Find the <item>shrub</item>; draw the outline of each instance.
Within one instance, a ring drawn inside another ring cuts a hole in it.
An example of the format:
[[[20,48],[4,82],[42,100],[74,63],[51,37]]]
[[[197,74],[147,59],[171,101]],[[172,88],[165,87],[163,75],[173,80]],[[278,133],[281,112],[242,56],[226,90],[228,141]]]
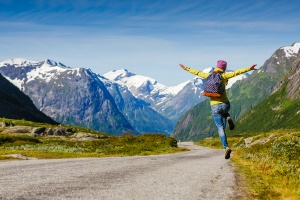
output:
[[[173,147],[177,148],[178,147],[177,142],[177,140],[175,138],[171,137],[168,138],[169,142],[169,144],[172,148]]]
[[[40,140],[29,136],[14,136],[4,135],[0,135],[0,144],[8,143],[21,142],[25,142],[38,143],[42,142]]]
[[[287,136],[275,141],[270,151],[271,155],[278,157],[280,157],[281,159],[290,160],[288,161],[300,159],[299,158],[300,146],[300,138],[298,138],[294,136]]]

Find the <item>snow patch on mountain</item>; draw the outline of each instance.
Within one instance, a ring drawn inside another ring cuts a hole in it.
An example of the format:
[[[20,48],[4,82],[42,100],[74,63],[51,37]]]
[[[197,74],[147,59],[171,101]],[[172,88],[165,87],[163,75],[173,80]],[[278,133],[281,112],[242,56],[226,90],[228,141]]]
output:
[[[285,51],[286,57],[291,57],[296,55],[294,54],[298,54],[300,49],[300,43],[295,43],[291,46],[286,46],[279,49],[283,49]]]
[[[122,84],[125,85],[129,87],[133,86],[134,87],[139,87],[143,85],[147,82],[152,83],[150,84],[155,85],[162,89],[166,87],[164,85],[157,83],[157,81],[149,77],[138,75],[128,71],[127,69],[122,69],[120,70],[114,70],[103,75],[105,77],[110,80],[112,80],[122,85]]]
[[[138,75],[128,71],[127,69],[122,69],[120,70],[114,70],[102,75],[106,78],[128,88],[132,93],[136,95],[134,90],[137,88],[142,88],[144,87],[148,89],[149,94],[152,93],[156,93],[160,91],[164,91],[168,88],[164,85],[159,83],[154,79],[149,77]]]
[[[10,65],[14,65],[16,67],[21,67],[30,65],[34,65],[38,63],[38,62],[25,59],[21,58],[15,58],[13,59],[9,59],[2,62],[0,62],[0,66]]]
[[[232,87],[237,81],[242,80],[248,77],[249,76],[251,76],[247,73],[245,73],[240,75],[239,75],[235,77],[229,79],[227,85],[226,84],[226,89],[228,89]]]
[[[22,79],[11,79],[10,77],[4,76],[7,80],[8,80],[13,84],[18,87],[21,91],[23,90],[23,86],[21,86],[25,83],[24,82],[25,79],[20,80]]]
[[[167,93],[174,95],[178,94],[178,92],[182,90],[190,81],[185,81],[187,82],[184,82],[176,86],[171,86],[166,89],[167,90],[165,90],[161,92],[166,94]]]
[[[25,82],[29,82],[35,79],[40,79],[44,80],[48,82],[58,77],[60,73],[64,72],[69,71],[68,73],[76,74],[76,76],[80,76],[80,68],[71,68],[59,62],[54,61],[49,59],[47,59],[44,61],[40,62],[29,60],[28,60],[21,58],[16,58],[12,59],[9,59],[2,62],[0,62],[0,66],[13,66],[17,68],[26,68],[30,67],[29,71],[26,73],[25,77],[20,78],[16,77],[17,78],[12,79],[9,77],[5,76],[9,81],[15,85],[21,90],[23,91],[23,86]]]
[[[197,76],[196,76],[191,80],[189,80],[180,84],[176,86],[172,86],[167,88],[166,91],[170,94],[174,95],[174,96],[178,94],[182,89],[190,83],[192,83],[194,87],[196,93],[197,88],[199,88],[203,89],[203,86],[205,81],[204,79]],[[212,72],[214,68],[205,68],[203,71],[203,72],[208,73]],[[162,93],[164,93],[163,91]]]
[[[52,80],[56,77],[61,73],[66,71],[69,70],[73,71],[78,69],[73,69],[67,68],[59,63],[54,61],[48,60],[46,60],[42,66],[33,70],[29,71],[27,75],[28,81],[26,82],[29,82],[37,78],[45,80],[47,83]]]

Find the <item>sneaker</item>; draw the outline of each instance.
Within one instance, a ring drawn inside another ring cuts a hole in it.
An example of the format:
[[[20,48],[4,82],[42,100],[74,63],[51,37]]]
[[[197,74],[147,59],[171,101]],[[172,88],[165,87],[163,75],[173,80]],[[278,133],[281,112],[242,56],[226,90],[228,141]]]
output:
[[[225,152],[225,159],[229,159],[230,158],[231,150],[229,147],[226,147]]]
[[[235,126],[232,119],[230,118],[232,117],[227,117],[227,121],[229,125],[229,129],[232,130],[236,127]]]

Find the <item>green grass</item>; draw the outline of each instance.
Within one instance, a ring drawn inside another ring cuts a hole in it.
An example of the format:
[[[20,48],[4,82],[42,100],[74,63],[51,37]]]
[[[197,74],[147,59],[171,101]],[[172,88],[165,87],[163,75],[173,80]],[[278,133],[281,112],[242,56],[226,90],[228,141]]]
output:
[[[163,134],[144,134],[139,136],[135,136],[129,133],[126,133],[121,136],[115,136],[77,126],[61,126],[59,127],[71,129],[72,131],[68,132],[67,136],[47,136],[33,137],[30,133],[26,134],[22,133],[22,134],[15,133],[11,134],[7,133],[2,135],[1,133],[5,128],[0,129],[0,160],[9,159],[3,155],[14,154],[22,154],[30,157],[39,158],[67,158],[90,157],[121,156],[148,155],[173,153],[187,150],[182,148],[178,148],[176,139],[167,136]],[[44,124],[26,121],[24,120],[11,120],[2,118],[0,121],[11,122],[15,125],[22,126],[56,128],[52,125]],[[92,137],[86,137],[87,140],[80,140],[74,136],[78,133],[82,135],[87,134],[87,136],[93,136],[93,139],[89,139]]]
[[[111,136],[104,139],[97,139],[90,141],[75,141],[68,138],[57,137],[45,138],[40,138],[38,139],[33,137],[27,136],[0,135],[0,155],[15,154],[23,154],[27,156],[38,158],[65,158],[88,157],[118,156],[150,155],[157,154],[173,153],[185,150],[177,147],[177,142],[174,138],[168,137],[162,134],[145,134],[138,136]]]
[[[246,199],[300,199],[300,162],[299,158],[300,146],[300,130],[280,130],[269,132],[248,134],[246,135],[237,135],[228,137],[228,142],[232,147],[234,155],[231,159],[236,165],[238,170],[246,179],[247,189],[245,192],[247,195]],[[219,138],[215,137],[216,138],[207,138],[196,143],[196,144],[214,148],[221,148],[221,144]],[[253,137],[252,143],[256,141],[269,138],[269,140],[264,144],[258,143],[250,147],[246,147],[243,140],[248,137]]]

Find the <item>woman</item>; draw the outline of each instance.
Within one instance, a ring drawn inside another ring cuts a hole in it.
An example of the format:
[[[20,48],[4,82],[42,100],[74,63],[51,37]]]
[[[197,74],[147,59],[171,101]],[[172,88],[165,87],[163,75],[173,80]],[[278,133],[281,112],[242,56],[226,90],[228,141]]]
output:
[[[222,81],[223,92],[220,97],[210,97],[210,103],[213,117],[218,130],[218,132],[222,145],[225,150],[225,159],[229,159],[230,158],[231,150],[228,145],[228,144],[225,131],[226,125],[226,121],[228,122],[230,130],[234,130],[234,124],[228,112],[229,112],[230,108],[230,103],[227,97],[225,89],[226,83],[229,79],[234,77],[252,70],[256,70],[255,68],[256,64],[255,64],[250,67],[240,69],[233,72],[225,72],[227,67],[227,62],[222,60],[219,60],[215,69],[214,68],[214,72],[220,73]],[[206,78],[210,75],[209,73],[205,73],[201,71],[187,67],[181,64],[178,65],[185,70],[202,78]]]

